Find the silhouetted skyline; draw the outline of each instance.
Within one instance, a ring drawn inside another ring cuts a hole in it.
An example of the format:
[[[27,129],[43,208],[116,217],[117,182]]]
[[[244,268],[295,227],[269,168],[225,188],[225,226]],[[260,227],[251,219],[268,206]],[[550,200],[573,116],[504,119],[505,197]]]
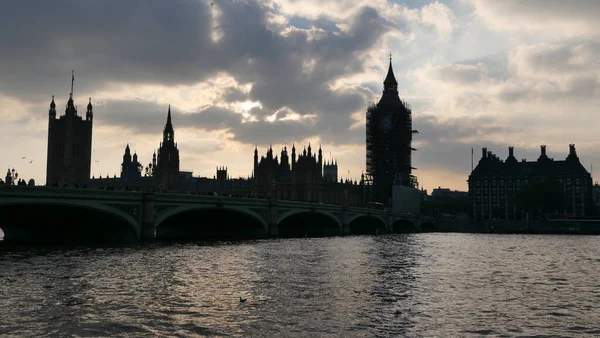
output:
[[[0,35],[7,34],[0,63],[1,133],[9,142],[0,155],[0,168],[14,167],[23,176],[44,183],[47,145],[47,113],[52,94],[59,110],[67,104],[72,69],[75,69],[74,101],[82,112],[90,96],[94,105],[94,128],[91,175],[118,174],[124,145],[128,143],[143,164],[149,162],[160,138],[166,106],[171,102],[183,170],[193,170],[195,175],[212,177],[215,166],[226,165],[231,176],[245,176],[252,171],[252,152],[256,144],[263,150],[270,144],[319,144],[331,151],[353,179],[358,179],[365,168],[365,112],[368,105],[381,99],[381,80],[388,67],[388,54],[392,52],[400,96],[413,106],[413,127],[421,133],[413,142],[415,174],[427,190],[439,186],[466,190],[466,177],[470,171],[471,148],[504,149],[515,145],[517,159],[537,157],[539,144],[547,144],[552,158],[565,144],[576,143],[585,168],[598,161],[595,127],[600,99],[598,56],[600,43],[597,16],[600,10],[598,1],[555,2],[549,7],[545,1],[479,0],[449,1],[326,1],[317,3],[274,0],[279,5],[270,7],[259,1],[178,2],[155,1],[142,5],[118,1],[101,4],[63,0],[58,3],[35,2],[35,11],[29,2],[9,2],[0,15]],[[118,8],[111,16],[105,13],[110,7]]]

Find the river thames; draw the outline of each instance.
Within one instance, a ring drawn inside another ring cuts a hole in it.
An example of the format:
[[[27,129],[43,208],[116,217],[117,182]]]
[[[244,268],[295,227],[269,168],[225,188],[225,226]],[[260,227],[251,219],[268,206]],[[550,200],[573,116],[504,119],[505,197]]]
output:
[[[306,337],[329,336],[350,337],[447,336],[517,336],[548,335],[559,336],[600,336],[600,236],[491,235],[451,234],[416,234],[410,235],[367,236],[204,243],[155,243],[121,247],[0,247],[0,337],[43,336],[161,336]]]

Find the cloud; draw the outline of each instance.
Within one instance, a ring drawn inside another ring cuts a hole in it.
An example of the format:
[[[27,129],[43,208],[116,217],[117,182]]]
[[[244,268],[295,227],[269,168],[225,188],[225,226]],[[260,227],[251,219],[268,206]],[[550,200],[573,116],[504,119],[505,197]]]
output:
[[[446,37],[451,34],[455,26],[453,21],[455,19],[453,11],[446,5],[437,1],[436,1],[425,6],[421,10],[421,21],[426,25],[432,26],[436,28],[440,35]]]
[[[597,19],[600,14],[600,2],[593,0],[579,0],[575,2],[559,0],[529,0],[525,1],[517,0],[464,0],[475,7],[475,12],[485,23],[494,28],[507,31],[519,32],[523,30],[550,35],[571,37],[576,36],[597,36],[600,31],[600,23]]]
[[[94,104],[94,173],[117,172],[125,143],[129,141],[146,163],[162,137],[168,104],[171,104],[176,135],[181,151],[182,167],[212,177],[216,165],[228,165],[234,176],[250,173],[253,145],[322,142],[326,152],[339,159],[344,172],[350,170],[358,176],[364,165],[365,110],[369,103],[376,101],[387,67],[387,54],[391,50],[402,97],[413,106],[416,151],[413,162],[427,183],[462,188],[470,166],[470,147],[487,146],[501,155],[512,142],[520,156],[537,158],[539,143],[557,150],[569,143],[576,143],[583,154],[592,152],[597,143],[594,138],[600,91],[598,1],[580,0],[576,6],[565,0],[461,0],[457,1],[413,0],[401,4],[394,0],[241,0],[223,1],[181,0],[175,4],[159,0],[137,1],[92,1],[58,0],[51,2],[27,0],[7,2],[0,13],[0,40],[4,51],[0,57],[0,115],[6,123],[0,127],[15,143],[0,160],[0,166],[12,165],[21,153],[38,141],[36,161],[43,162],[47,112],[51,94],[55,94],[58,107],[63,108],[70,90],[71,70],[75,70],[75,100],[81,111],[90,95]],[[32,130],[35,136],[15,135],[14,130]],[[40,166],[36,180],[43,181],[43,170]]]
[[[485,65],[481,63],[475,64],[456,64],[434,65],[430,63],[415,71],[415,76],[425,81],[430,80],[436,81],[447,85],[470,86],[479,85],[490,82],[491,78],[487,75],[487,71]]]
[[[371,93],[357,86],[336,90],[329,85],[337,78],[364,71],[362,55],[368,52],[392,28],[376,9],[369,7],[357,8],[347,19],[348,30],[340,31],[330,20],[320,18],[314,22],[320,26],[335,29],[314,37],[310,29],[296,29],[286,32],[280,27],[269,22],[267,14],[277,10],[265,3],[250,1],[220,2],[214,6],[198,1],[185,0],[176,6],[166,5],[163,1],[98,3],[61,0],[58,4],[40,4],[30,20],[42,22],[41,26],[33,30],[24,20],[14,20],[15,14],[29,12],[31,1],[11,3],[0,15],[0,31],[7,34],[5,49],[12,61],[0,63],[0,91],[24,101],[44,101],[64,83],[64,91],[68,91],[69,69],[76,69],[75,84],[76,94],[82,92],[107,91],[118,84],[166,87],[174,85],[191,88],[222,73],[231,75],[239,85],[222,89],[220,106],[248,100],[260,105],[249,112],[260,119],[285,108],[301,115],[316,115],[320,117],[319,129],[346,131],[353,122],[352,115],[365,109]],[[97,107],[106,110],[107,123],[127,125],[143,133],[149,132],[162,115],[149,103],[100,97],[107,105]],[[212,125],[214,118],[208,110],[199,122],[207,123],[205,128],[225,128],[225,125]],[[251,130],[261,131],[272,126],[253,123],[239,135],[251,135]],[[69,17],[73,20],[58,20],[50,25],[46,17]],[[106,15],[106,8],[120,8],[115,15]],[[220,31],[220,39],[213,41],[213,26]],[[279,122],[283,130],[295,122]],[[27,79],[33,79],[24,92],[23,81]],[[227,124],[227,129],[234,130],[239,126]],[[219,15],[214,16],[213,7],[218,7]],[[229,118],[226,123],[235,123],[236,119]],[[238,110],[230,105],[229,110]]]

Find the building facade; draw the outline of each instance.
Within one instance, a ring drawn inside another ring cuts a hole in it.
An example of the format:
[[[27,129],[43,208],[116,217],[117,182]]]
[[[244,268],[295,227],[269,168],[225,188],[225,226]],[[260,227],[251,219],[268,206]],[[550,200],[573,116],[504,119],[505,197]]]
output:
[[[333,178],[335,172],[335,180],[325,178],[323,174],[323,160],[322,151],[320,147],[317,153],[313,152],[310,144],[297,155],[295,145],[291,147],[291,158],[285,146],[281,151],[280,156],[275,155],[271,146],[264,155],[259,159],[257,147],[254,152],[254,173],[255,195],[259,198],[269,198],[310,202],[316,202],[336,204],[363,205],[362,184],[348,180],[337,182],[337,163],[328,164],[329,178]]]
[[[586,210],[592,203],[592,179],[590,174],[580,162],[575,149],[575,144],[570,144],[569,153],[565,160],[554,160],[546,155],[546,146],[542,145],[540,155],[537,161],[518,161],[514,155],[514,148],[509,146],[509,155],[505,162],[486,148],[482,148],[482,157],[468,179],[470,212],[473,219],[524,219],[526,210],[520,207],[518,201],[519,192],[533,182],[553,181],[560,182],[565,198],[565,203],[556,213],[572,216],[585,216]]]
[[[399,180],[403,186],[417,187],[416,179],[412,174],[411,153],[415,150],[411,146],[413,133],[417,133],[412,128],[412,114],[410,106],[399,98],[397,83],[394,75],[390,58],[388,73],[384,81],[384,87],[382,97],[378,103],[369,107],[367,111],[366,134],[366,164],[368,176],[372,178],[373,192],[373,197],[375,201],[389,205],[392,194],[392,185]]]
[[[56,104],[52,95],[49,112],[48,135],[47,162],[46,185],[80,184],[87,181],[90,177],[91,165],[92,141],[93,109],[90,98],[86,111],[85,118],[79,115],[73,99],[73,84],[74,78],[72,75],[71,91],[66,106],[64,115],[57,118]]]
[[[337,182],[338,180],[338,169],[337,160],[333,161],[334,160],[326,160],[324,164],[323,165],[323,179],[327,182]]]

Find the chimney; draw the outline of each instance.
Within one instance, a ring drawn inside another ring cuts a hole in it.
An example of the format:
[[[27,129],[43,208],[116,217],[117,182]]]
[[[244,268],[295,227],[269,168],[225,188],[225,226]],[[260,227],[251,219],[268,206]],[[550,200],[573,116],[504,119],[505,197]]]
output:
[[[576,154],[575,145],[573,144],[569,144],[569,155],[571,155],[575,156]]]
[[[485,160],[487,153],[487,149],[488,148],[484,147],[482,149],[482,158],[484,158]]]
[[[541,157],[546,157],[546,145],[541,145]]]
[[[486,156],[487,158],[492,159],[493,158],[492,153],[491,151],[487,151],[487,155]]]
[[[514,147],[512,146],[510,146],[508,147],[509,151],[509,157],[514,157]]]

